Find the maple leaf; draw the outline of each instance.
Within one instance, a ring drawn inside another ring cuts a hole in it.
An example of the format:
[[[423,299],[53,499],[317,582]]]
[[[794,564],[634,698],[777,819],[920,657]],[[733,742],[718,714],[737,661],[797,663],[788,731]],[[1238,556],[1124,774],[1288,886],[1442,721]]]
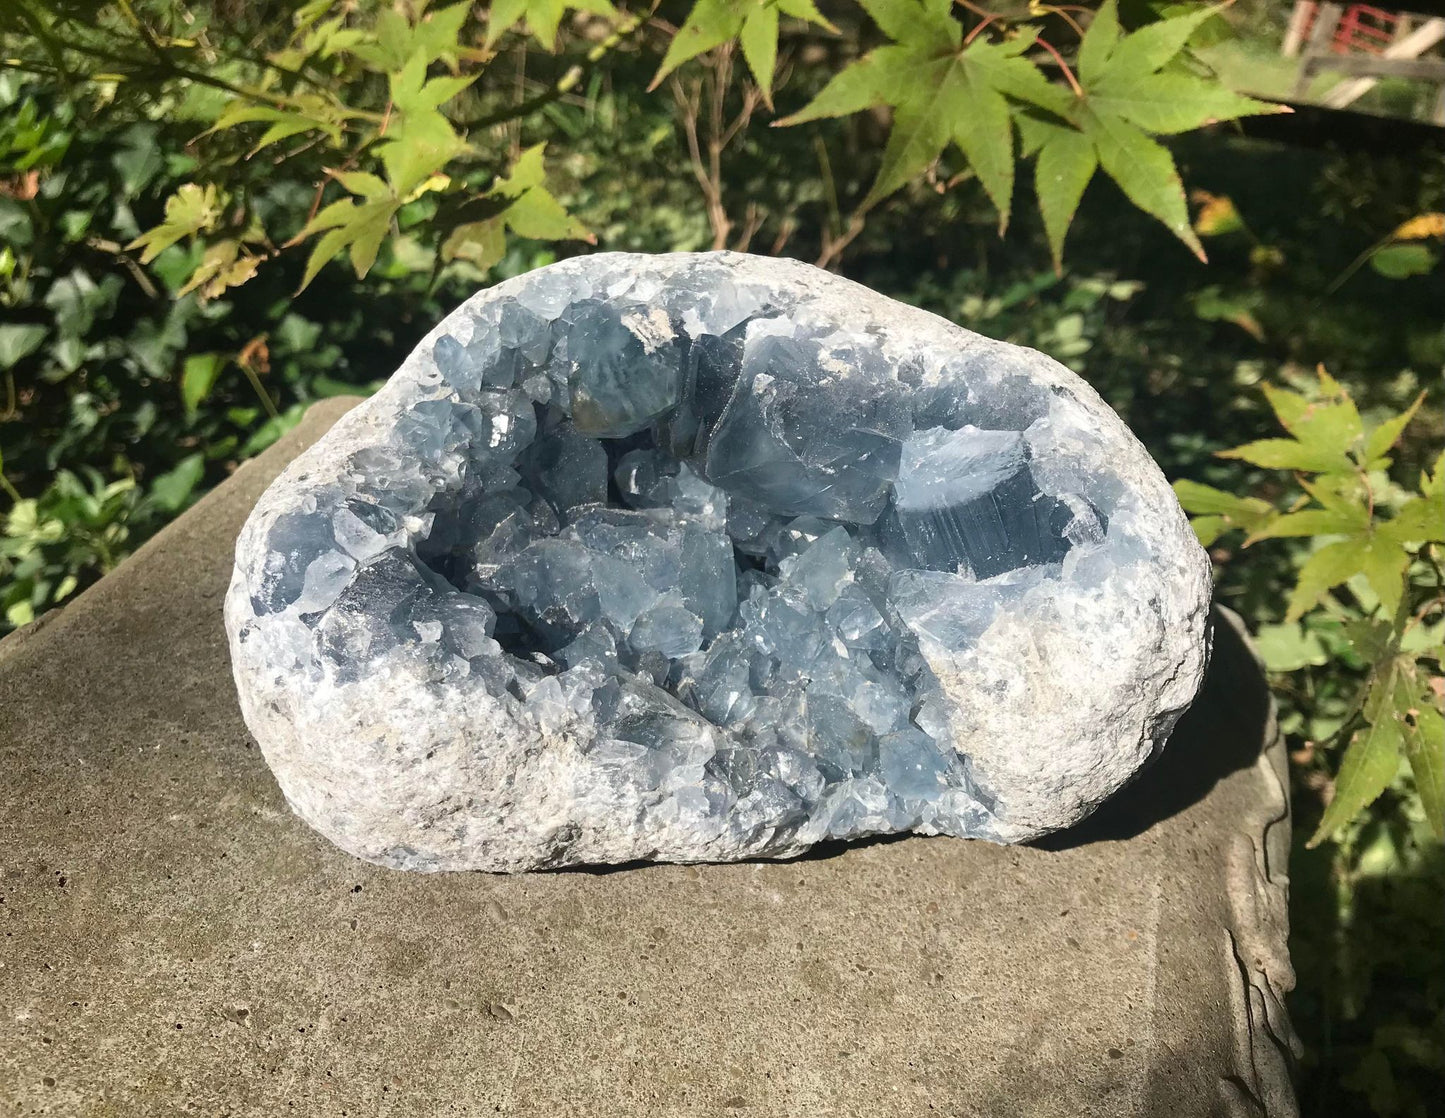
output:
[[[440,61],[455,72],[459,56],[468,52],[460,37],[472,5],[467,1],[447,7],[425,12],[413,21],[396,8],[383,7],[376,17],[375,34],[354,41],[347,39],[343,48],[332,43],[332,49],[345,49],[377,72],[391,74],[403,68],[415,54],[420,53],[426,63]]]
[[[392,220],[403,202],[387,183],[374,174],[357,171],[335,173],[336,180],[356,197],[345,198],[326,206],[311,219],[298,235],[298,240],[321,233],[312,248],[299,290],[304,290],[323,266],[344,249],[349,251],[349,257],[357,278],[364,277],[374,263],[381,243],[390,232]]]
[[[962,26],[950,16],[950,0],[864,0],[864,6],[894,43],[876,49],[835,76],[808,106],[777,123],[784,126],[824,117],[842,116],[885,104],[894,108],[894,119],[878,175],[862,206],[867,209],[931,166],[951,141],[962,150],[1000,215],[1000,232],[1008,226],[1014,182],[1015,155],[1012,101],[1022,102],[1058,115],[1070,108],[1068,93],[1046,79],[1036,65],[1022,56],[1035,42],[1031,32],[997,44],[980,39],[965,44]]]
[[[1097,170],[1103,169],[1135,206],[1160,221],[1202,260],[1207,257],[1190,222],[1183,186],[1171,154],[1152,136],[1177,134],[1216,122],[1265,113],[1288,112],[1288,108],[1237,94],[1217,83],[1178,69],[1169,69],[1200,25],[1220,10],[1218,6],[1206,7],[1125,33],[1119,28],[1116,0],[1106,0],[1085,32],[1078,55],[1080,94],[1063,114],[1064,122],[1041,120],[1033,123],[1028,146],[1037,151],[1036,192],[1056,268],[1060,266],[1064,240],[1084,191]]]
[[[746,62],[768,106],[772,106],[771,95],[776,66],[777,45],[780,15],[786,15],[836,32],[836,28],[818,11],[812,0],[697,0],[671,42],[662,62],[649,87],[653,89],[679,66],[705,52],[735,39],[739,41]]]
[[[132,240],[126,248],[142,248],[141,264],[149,263],[164,250],[182,239],[213,230],[220,219],[225,199],[216,186],[189,183],[181,185],[165,204],[163,222]]]
[[[567,9],[588,12],[614,20],[618,13],[609,0],[496,0],[490,8],[486,38],[487,46],[495,44],[505,32],[523,22],[544,50],[555,51],[558,32],[563,15]]]
[[[499,261],[505,251],[505,231],[509,229],[518,236],[541,240],[581,239],[595,245],[596,237],[568,212],[546,188],[544,161],[545,144],[539,144],[523,151],[508,174],[495,182],[484,196],[501,204],[501,208],[482,220],[467,222],[454,228],[441,246],[441,261],[464,260],[483,270],[489,269]]]

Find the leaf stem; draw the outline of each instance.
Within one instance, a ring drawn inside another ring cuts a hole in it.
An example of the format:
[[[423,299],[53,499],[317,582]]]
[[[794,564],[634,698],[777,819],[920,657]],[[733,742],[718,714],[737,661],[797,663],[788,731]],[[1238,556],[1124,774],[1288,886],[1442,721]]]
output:
[[[1049,12],[1057,15],[1070,25],[1074,32],[1082,39],[1085,32],[1077,21],[1069,14],[1070,10],[1074,11],[1085,12],[1090,9],[1075,5],[1061,5],[1037,4],[1037,10],[1044,12]]]
[[[982,32],[991,24],[1000,18],[997,14],[991,14],[983,19],[970,30],[963,40],[962,46],[966,47]]]
[[[1055,47],[1041,36],[1035,40],[1038,45],[1042,47],[1051,54],[1059,66],[1076,97],[1082,99],[1084,96],[1084,92],[1069,66]]]

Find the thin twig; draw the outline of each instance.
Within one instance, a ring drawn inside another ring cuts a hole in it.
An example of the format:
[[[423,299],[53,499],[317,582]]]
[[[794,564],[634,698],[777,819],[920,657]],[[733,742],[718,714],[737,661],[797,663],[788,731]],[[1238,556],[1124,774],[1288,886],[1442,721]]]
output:
[[[1037,37],[1035,42],[1053,56],[1077,98],[1084,98],[1084,92],[1071,69],[1057,50],[1042,37]]]

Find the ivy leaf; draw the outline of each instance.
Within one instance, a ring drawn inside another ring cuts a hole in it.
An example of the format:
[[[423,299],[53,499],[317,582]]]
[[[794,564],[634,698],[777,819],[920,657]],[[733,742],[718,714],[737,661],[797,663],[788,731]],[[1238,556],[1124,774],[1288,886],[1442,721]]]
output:
[[[486,43],[489,47],[495,44],[506,31],[523,22],[545,51],[554,52],[561,21],[567,8],[588,12],[608,18],[615,18],[618,10],[607,0],[496,0],[490,7]]]
[[[666,77],[680,66],[703,53],[735,39],[739,40],[745,60],[769,107],[776,60],[779,19],[781,13],[835,31],[835,27],[819,12],[812,0],[697,0],[672,40],[661,64],[648,88],[655,89]]]
[[[172,469],[156,477],[150,488],[149,496],[154,503],[167,512],[177,512],[186,504],[187,500],[204,473],[204,456],[200,453],[195,453],[185,458]]]
[[[165,249],[184,238],[211,231],[219,220],[224,200],[214,185],[201,186],[189,182],[181,186],[165,203],[163,224],[146,231],[129,243],[126,248],[143,248],[140,263],[145,264],[150,262]]]
[[[1433,707],[1427,706],[1415,713],[1414,723],[1406,725],[1403,736],[1404,747],[1427,818],[1437,837],[1445,840],[1445,715]]]
[[[7,323],[0,325],[0,369],[9,369],[40,346],[47,332],[47,327],[37,324]]]
[[[180,392],[187,414],[193,415],[212,389],[224,364],[223,355],[215,353],[192,354],[185,360],[180,382]]]
[[[1391,279],[1403,279],[1431,272],[1436,262],[1436,255],[1424,244],[1389,244],[1378,249],[1370,255],[1369,262],[1372,269],[1381,276]]]

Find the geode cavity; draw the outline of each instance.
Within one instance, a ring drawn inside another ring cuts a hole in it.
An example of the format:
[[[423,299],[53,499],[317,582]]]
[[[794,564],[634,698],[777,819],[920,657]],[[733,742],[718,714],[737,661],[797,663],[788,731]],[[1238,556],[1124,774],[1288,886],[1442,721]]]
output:
[[[1207,653],[1208,564],[1156,464],[1089,386],[1046,356],[980,336],[803,264],[734,254],[606,255],[562,262],[480,292],[439,325],[378,394],[345,417],[267,490],[242,531],[225,614],[242,711],[292,807],[350,853],[397,868],[514,870],[639,859],[690,861],[793,854],[820,840],[908,830],[1016,842],[1078,822],[1157,752],[1199,686]]]

